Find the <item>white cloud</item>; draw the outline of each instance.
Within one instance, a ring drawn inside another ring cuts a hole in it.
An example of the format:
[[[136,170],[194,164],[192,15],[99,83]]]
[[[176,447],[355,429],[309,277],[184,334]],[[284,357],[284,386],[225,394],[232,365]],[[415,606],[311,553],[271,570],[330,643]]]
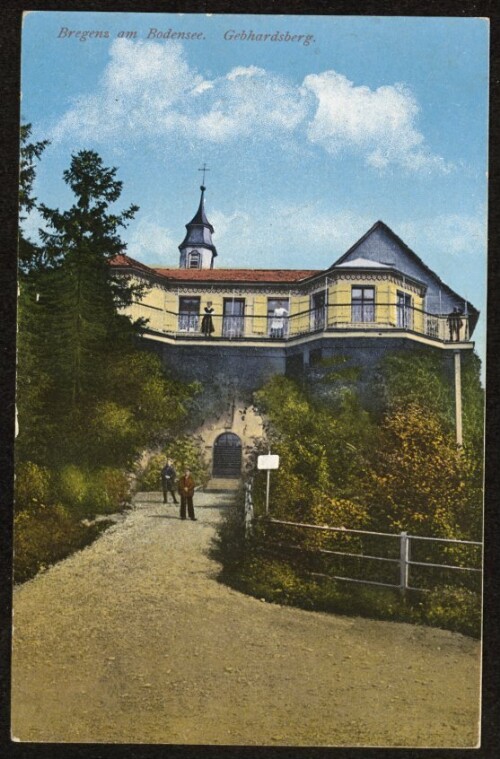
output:
[[[170,230],[149,218],[142,218],[131,225],[128,235],[126,254],[147,264],[167,267],[178,265],[179,255],[177,247],[180,242],[181,238],[176,242]]]
[[[266,71],[263,69],[252,65],[248,67],[239,66],[232,69],[227,76],[227,80],[233,80],[239,77],[264,76],[266,75]]]
[[[410,222],[405,222],[400,225],[400,234],[410,247],[414,247],[417,253],[419,249],[425,259],[426,251],[436,252],[441,255],[464,260],[471,259],[477,261],[479,266],[478,256],[483,257],[487,247],[487,229],[485,215],[480,212],[476,215],[441,214],[437,216]]]
[[[344,76],[334,71],[327,71],[320,74],[307,75],[302,86],[314,94],[317,104],[314,116],[308,127],[308,136],[311,141],[321,146],[331,154],[336,156],[343,150],[348,149],[360,153],[368,164],[381,170],[392,164],[397,164],[409,170],[443,170],[447,168],[442,160],[425,149],[423,136],[417,129],[415,124],[419,111],[418,103],[410,90],[401,84],[387,85],[372,91],[368,86],[356,86]]]
[[[149,136],[204,141],[221,144],[243,138],[274,141],[282,146],[292,136],[324,149],[334,157],[346,150],[359,157],[368,165],[379,170],[395,165],[410,171],[445,171],[450,169],[440,157],[432,154],[426,147],[424,137],[416,125],[420,107],[411,91],[400,84],[385,85],[373,90],[366,86],[356,86],[344,76],[334,71],[308,75],[300,85],[256,66],[235,66],[223,76],[208,80],[188,63],[182,44],[118,39],[110,47],[110,60],[94,93],[79,97],[59,121],[52,134],[53,142],[65,138],[100,141],[138,139]]]
[[[216,265],[220,268],[232,267],[251,268],[325,268],[330,265],[372,226],[376,219],[346,210],[331,213],[323,207],[278,204],[271,207],[258,209],[254,217],[239,211],[225,214],[219,211],[210,212],[210,220],[215,230],[213,238],[219,253]]]

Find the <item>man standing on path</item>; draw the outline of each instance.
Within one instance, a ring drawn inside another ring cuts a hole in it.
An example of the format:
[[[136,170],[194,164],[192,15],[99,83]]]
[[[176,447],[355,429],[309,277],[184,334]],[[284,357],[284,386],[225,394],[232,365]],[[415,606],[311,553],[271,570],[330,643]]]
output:
[[[161,471],[162,486],[163,492],[163,503],[167,504],[167,497],[169,491],[172,496],[174,504],[178,503],[175,492],[175,485],[176,473],[171,459],[167,459],[167,463]]]
[[[193,521],[197,521],[194,514],[193,498],[195,486],[190,470],[187,467],[183,476],[179,480],[178,488],[181,500],[180,511],[180,518],[184,520],[186,519],[186,504],[189,517]]]

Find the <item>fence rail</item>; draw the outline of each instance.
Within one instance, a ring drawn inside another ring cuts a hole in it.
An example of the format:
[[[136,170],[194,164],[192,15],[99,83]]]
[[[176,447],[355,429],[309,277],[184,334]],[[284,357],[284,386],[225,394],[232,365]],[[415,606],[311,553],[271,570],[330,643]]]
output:
[[[426,541],[453,546],[473,546],[482,550],[482,542],[444,538],[435,538],[427,536],[411,535],[404,531],[397,533],[380,532],[312,524],[271,518],[266,516],[258,519],[259,523],[265,526],[289,527],[326,533],[335,533],[343,535],[368,536],[396,539],[400,545],[398,558],[357,552],[341,551],[317,547],[309,548],[275,540],[272,545],[263,548],[264,552],[282,555],[283,549],[296,551],[311,555],[338,556],[357,559],[389,563],[399,566],[399,582],[391,583],[370,579],[321,572],[307,571],[310,575],[348,582],[388,587],[397,589],[404,595],[406,591],[429,592],[429,588],[410,585],[410,572],[412,567],[431,568],[481,574],[483,570],[479,567],[464,566],[426,561],[417,561],[411,558],[411,541]],[[250,535],[252,528],[250,524],[253,520],[253,504],[251,500],[251,487],[246,492],[245,510],[246,518],[246,534]]]
[[[261,315],[253,312],[252,306],[244,307],[241,314],[213,312],[211,339],[259,339],[288,341],[301,336],[318,332],[344,330],[394,330],[418,334],[442,342],[463,342],[469,340],[469,316],[462,313],[454,323],[447,314],[430,313],[414,306],[403,307],[393,302],[377,302],[368,309],[361,309],[353,302],[334,302],[320,307],[291,312],[284,316],[277,317],[272,314]],[[177,337],[203,337],[202,327],[203,315],[199,310],[179,312],[155,307],[150,313],[149,324],[152,329]],[[137,308],[143,309],[148,304],[138,304]]]

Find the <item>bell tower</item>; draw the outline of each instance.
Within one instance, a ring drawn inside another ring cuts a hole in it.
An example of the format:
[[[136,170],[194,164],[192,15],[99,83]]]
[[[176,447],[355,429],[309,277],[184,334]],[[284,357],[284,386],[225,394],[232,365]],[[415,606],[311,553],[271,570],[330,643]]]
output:
[[[206,189],[203,183],[200,188],[201,194],[198,210],[193,218],[186,226],[187,231],[183,242],[179,245],[180,255],[180,268],[191,269],[211,269],[214,265],[214,259],[217,255],[216,249],[212,241],[212,236],[214,229],[206,217],[204,205],[204,196]],[[205,176],[206,165],[202,169]]]

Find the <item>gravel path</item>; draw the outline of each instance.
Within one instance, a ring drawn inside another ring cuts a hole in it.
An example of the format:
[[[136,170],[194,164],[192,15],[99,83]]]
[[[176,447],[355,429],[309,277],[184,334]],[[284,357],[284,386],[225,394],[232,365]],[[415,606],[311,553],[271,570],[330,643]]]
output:
[[[96,542],[15,590],[15,626],[13,656],[13,736],[21,741],[265,745],[462,747],[477,745],[480,645],[467,637],[441,630],[310,612],[267,604],[217,583],[218,565],[207,556],[216,523],[224,509],[230,508],[231,494],[196,494],[197,522],[179,521],[176,507],[161,504],[159,494],[140,494],[125,519],[105,532]]]

